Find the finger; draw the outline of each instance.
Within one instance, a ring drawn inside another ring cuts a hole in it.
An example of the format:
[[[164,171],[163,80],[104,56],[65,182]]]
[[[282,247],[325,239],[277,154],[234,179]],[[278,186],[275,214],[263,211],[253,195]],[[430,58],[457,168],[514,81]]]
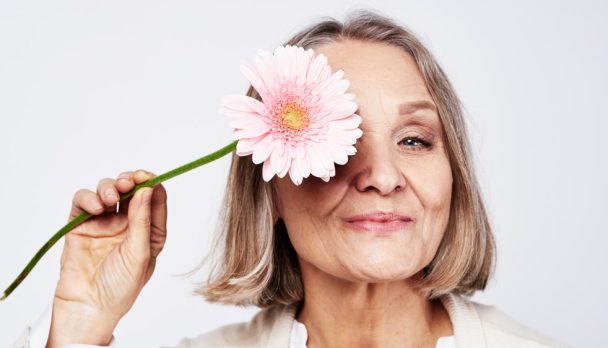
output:
[[[142,169],[136,171],[132,171],[124,172],[119,175],[117,179],[117,187],[121,193],[129,192],[138,184],[142,183],[157,175]],[[127,214],[130,204],[130,200],[134,197],[130,197],[130,198],[118,203],[118,212],[120,213]]]
[[[115,186],[115,180],[110,178],[105,178],[100,180],[97,187],[97,193],[103,203],[107,207],[112,207],[114,211],[116,205],[119,200],[119,193]]]
[[[133,177],[133,171],[126,171],[128,172],[123,172],[118,175],[115,184],[115,186],[121,194],[126,193],[130,191],[134,188],[135,184]],[[118,209],[117,208],[118,213],[126,214],[132,197],[126,199],[117,203]]]
[[[137,190],[130,203],[128,211],[128,219],[129,225],[124,244],[127,254],[132,262],[137,266],[142,267],[149,262],[150,256],[150,235],[151,213],[151,198],[153,189],[148,187]]]
[[[158,256],[164,247],[167,234],[167,194],[165,189],[160,183],[154,187],[151,202],[151,230],[150,241],[151,255],[154,259]]]
[[[139,184],[144,182],[156,176],[154,173],[147,171],[143,169],[139,169],[133,173],[133,178],[136,184]]]
[[[133,173],[132,171],[126,171],[128,172],[123,172],[118,175],[115,184],[116,189],[121,193],[125,193],[130,191],[135,185],[135,184],[132,177]]]
[[[104,208],[103,203],[97,194],[87,189],[80,189],[74,194],[73,198],[71,210],[69,216],[69,221],[86,211],[87,212],[93,215],[98,215],[104,212]]]

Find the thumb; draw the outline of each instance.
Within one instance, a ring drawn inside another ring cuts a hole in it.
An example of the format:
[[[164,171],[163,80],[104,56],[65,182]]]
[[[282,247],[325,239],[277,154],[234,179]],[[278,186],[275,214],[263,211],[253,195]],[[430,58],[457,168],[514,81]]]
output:
[[[129,225],[126,237],[126,247],[137,262],[138,261],[147,262],[150,254],[150,236],[151,214],[151,200],[153,189],[149,187],[145,187],[136,191],[133,198],[129,204],[128,213],[128,221]]]

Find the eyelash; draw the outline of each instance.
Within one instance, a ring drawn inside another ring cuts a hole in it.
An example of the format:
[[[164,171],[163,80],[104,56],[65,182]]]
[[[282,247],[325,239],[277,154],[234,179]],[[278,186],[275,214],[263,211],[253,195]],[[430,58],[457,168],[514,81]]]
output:
[[[411,136],[413,137],[406,137],[402,139],[399,143],[400,144],[408,140],[412,140],[416,142],[420,143],[423,148],[427,149],[431,148],[432,144],[431,143],[426,141],[421,138]],[[420,151],[421,149],[419,146],[416,150],[415,148],[414,151]]]

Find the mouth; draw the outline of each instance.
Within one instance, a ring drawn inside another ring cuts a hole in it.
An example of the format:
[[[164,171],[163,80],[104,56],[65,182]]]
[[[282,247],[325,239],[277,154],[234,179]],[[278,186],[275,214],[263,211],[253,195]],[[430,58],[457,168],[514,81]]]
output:
[[[346,225],[352,229],[361,232],[369,232],[379,234],[386,234],[398,232],[404,230],[413,224],[413,219],[407,215],[396,212],[373,212],[365,214],[353,216],[346,220]]]

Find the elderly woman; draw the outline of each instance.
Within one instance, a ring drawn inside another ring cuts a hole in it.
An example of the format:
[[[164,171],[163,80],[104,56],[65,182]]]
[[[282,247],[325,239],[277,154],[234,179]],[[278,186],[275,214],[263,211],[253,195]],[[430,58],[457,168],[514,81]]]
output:
[[[223,326],[194,338],[183,338],[176,347],[459,347],[555,347],[564,345],[516,322],[495,307],[473,302],[466,297],[485,288],[492,273],[495,254],[494,240],[472,166],[468,140],[460,104],[450,82],[431,54],[409,30],[382,16],[368,12],[356,12],[343,23],[333,20],[324,20],[296,34],[287,44],[313,49],[318,54],[325,54],[332,69],[342,69],[356,98],[363,136],[355,143],[356,153],[345,165],[337,166],[335,176],[327,182],[311,175],[298,187],[286,177],[275,177],[269,182],[262,180],[262,168],[247,157],[233,155],[218,241],[221,254],[207,281],[196,291],[209,301],[228,304],[255,305],[262,308],[249,322]],[[162,185],[138,191],[128,204],[121,204],[116,214],[118,194],[130,191],[135,185],[151,178],[154,174],[140,170],[101,180],[95,192],[83,189],[75,193],[71,218],[86,210],[97,216],[66,235],[60,279],[56,289],[47,348],[76,343],[98,346],[115,345],[113,330],[128,311],[151,276],[166,239],[167,195]],[[250,87],[248,95],[260,99],[256,91]]]

